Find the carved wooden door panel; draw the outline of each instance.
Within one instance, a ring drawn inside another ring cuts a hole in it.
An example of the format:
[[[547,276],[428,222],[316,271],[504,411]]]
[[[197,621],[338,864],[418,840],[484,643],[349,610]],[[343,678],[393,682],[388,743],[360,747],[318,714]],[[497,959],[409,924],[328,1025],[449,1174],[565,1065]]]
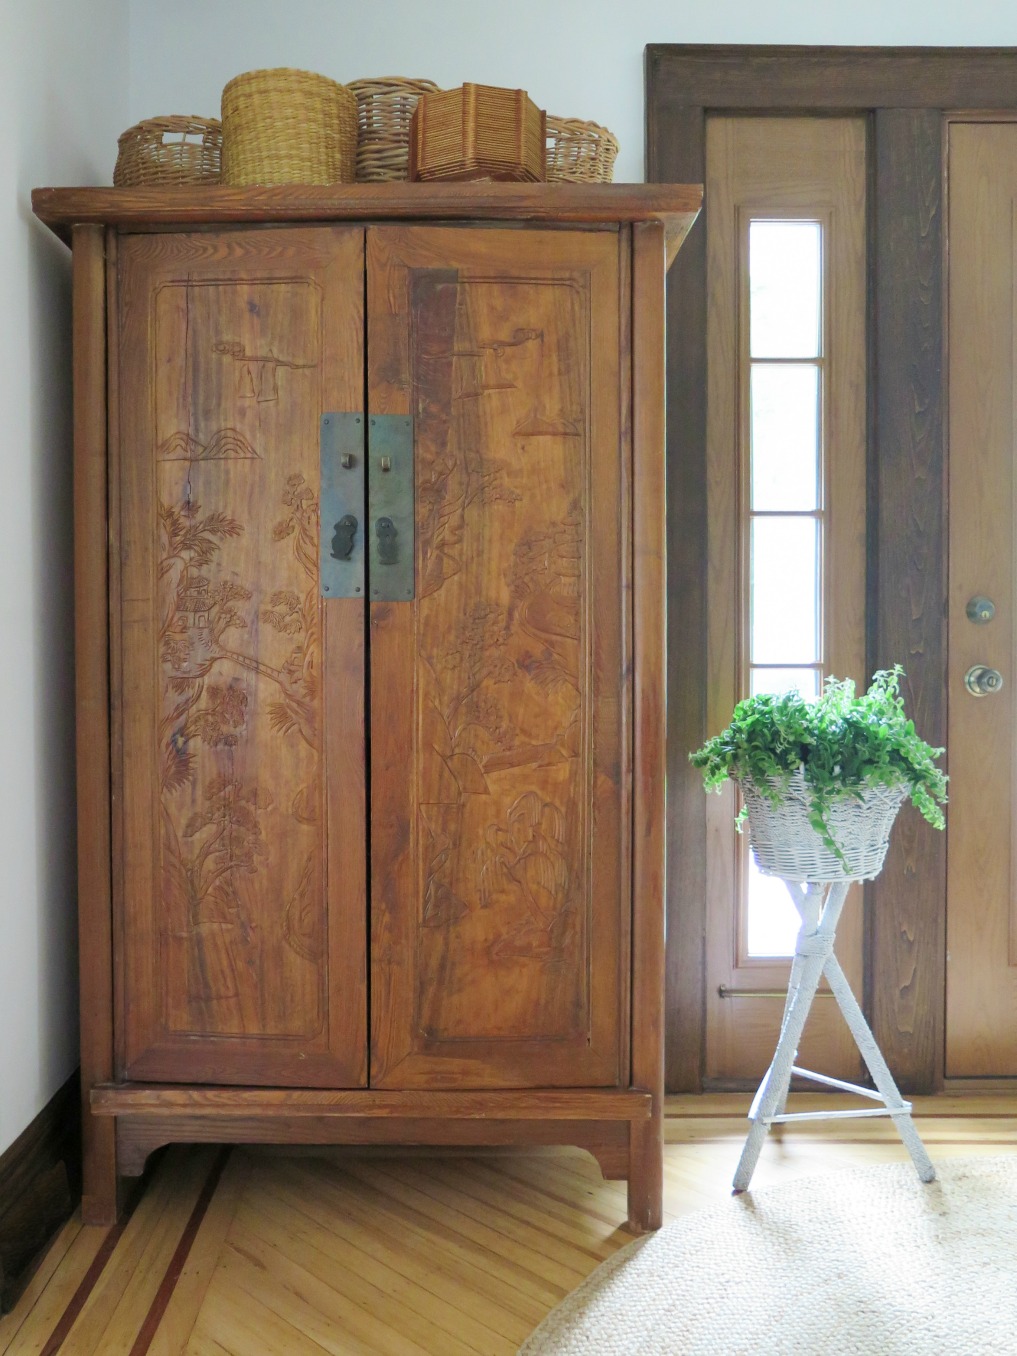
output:
[[[325,410],[359,410],[363,399],[363,230],[318,227],[125,237],[119,251],[119,547],[111,561],[123,617],[113,645],[113,688],[119,695],[122,744],[114,770],[125,873],[119,887],[117,1070],[122,1077],[214,1082],[355,1086],[366,1082],[366,932],[363,702],[364,616],[360,600],[320,601],[318,570],[319,416]]]
[[[415,443],[415,600],[371,603],[372,1085],[383,1087],[610,1085],[627,1078],[628,864],[623,842],[629,780],[625,549],[628,487],[619,345],[624,297],[617,233],[393,227],[368,233],[368,386],[370,414],[413,414]]]

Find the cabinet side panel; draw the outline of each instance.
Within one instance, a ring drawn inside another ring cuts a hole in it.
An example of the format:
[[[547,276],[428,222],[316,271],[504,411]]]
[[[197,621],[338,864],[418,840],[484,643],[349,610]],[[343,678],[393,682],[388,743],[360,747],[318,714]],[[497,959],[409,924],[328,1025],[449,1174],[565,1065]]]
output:
[[[634,588],[635,737],[632,1027],[632,1084],[654,1094],[651,1120],[633,1128],[629,1199],[629,1222],[645,1230],[660,1227],[662,1206],[662,1182],[665,954],[665,817],[667,693],[665,679],[666,608],[664,278],[664,238],[660,226],[638,223],[633,229]]]
[[[619,1068],[618,951],[623,939],[619,898],[622,652],[621,529],[622,476],[618,406],[618,253],[614,234],[583,235],[417,230],[372,233],[369,251],[369,372],[373,414],[387,395],[414,418],[417,595],[412,603],[372,604],[373,861],[376,890],[375,1082],[380,1086],[416,1086],[434,1079],[477,1085],[616,1082]]]
[[[362,232],[322,229],[127,238],[121,244],[123,635],[126,889],[124,926],[126,1075],[228,1082],[355,1083],[364,1080],[364,898],[362,866],[329,873],[326,848],[339,794],[348,816],[362,821],[364,784],[328,785],[335,739],[363,748],[356,693],[364,671],[360,601],[322,602],[319,589],[319,417],[324,410],[358,408],[362,389]]]
[[[107,485],[105,252],[102,226],[75,227],[73,241],[75,636],[76,730],[76,778],[78,813],[78,881],[83,1169],[83,1218],[88,1222],[111,1223],[116,1211],[116,1179],[113,1128],[91,1115],[88,1098],[92,1085],[110,1079],[113,1064],[109,710],[109,649],[107,574]]]

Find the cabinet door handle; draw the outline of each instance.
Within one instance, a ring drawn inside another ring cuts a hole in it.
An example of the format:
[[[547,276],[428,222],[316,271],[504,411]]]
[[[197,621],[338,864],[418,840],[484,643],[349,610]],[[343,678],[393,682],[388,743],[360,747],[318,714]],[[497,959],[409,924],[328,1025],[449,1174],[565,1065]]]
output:
[[[349,560],[352,554],[358,523],[357,518],[351,514],[345,514],[335,525],[331,545],[331,557],[337,560]]]
[[[377,520],[375,527],[378,546],[378,556],[380,564],[389,565],[396,564],[398,560],[397,530],[391,518],[387,517],[382,517]]]

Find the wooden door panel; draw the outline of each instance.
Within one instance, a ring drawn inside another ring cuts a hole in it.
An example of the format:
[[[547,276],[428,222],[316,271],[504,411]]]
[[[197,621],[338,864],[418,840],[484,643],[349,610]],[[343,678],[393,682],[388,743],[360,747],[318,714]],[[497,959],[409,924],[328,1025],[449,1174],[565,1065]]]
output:
[[[355,1085],[365,1081],[365,943],[363,713],[363,603],[320,600],[318,573],[319,415],[362,406],[362,230],[314,229],[125,238],[119,255],[121,408],[123,764],[120,775],[126,855],[120,940],[121,1074],[134,1078]]]
[[[369,399],[371,414],[413,414],[415,443],[416,595],[413,602],[371,604],[372,856],[372,1083],[383,1087],[616,1083],[620,1077],[628,940],[621,840],[626,760],[622,742],[625,703],[620,402],[618,237],[614,234],[401,229],[374,230],[368,237]]]
[[[950,394],[949,787],[947,878],[946,1076],[959,1078],[1017,1076],[1017,889],[1013,855],[1017,676],[1014,642],[1014,527],[1017,516],[1014,471],[1014,416],[1017,273],[1017,129],[1011,124],[951,125],[949,132],[949,390]],[[965,690],[964,675],[976,663],[998,668],[1005,679],[1002,692],[976,699]],[[992,599],[996,616],[986,624],[974,624],[966,614],[968,601],[979,594]]]

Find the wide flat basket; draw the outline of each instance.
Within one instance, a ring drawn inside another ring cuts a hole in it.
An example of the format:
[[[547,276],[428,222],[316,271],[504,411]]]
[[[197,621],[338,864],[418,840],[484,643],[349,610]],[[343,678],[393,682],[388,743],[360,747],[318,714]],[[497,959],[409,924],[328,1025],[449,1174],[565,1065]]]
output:
[[[357,99],[346,87],[322,75],[290,68],[274,68],[247,72],[232,79],[222,92],[223,153],[222,182],[229,185],[320,184],[355,181],[357,140]]]
[[[824,882],[874,878],[882,868],[888,845],[890,831],[906,792],[905,785],[866,787],[860,800],[850,796],[833,801],[826,816],[832,837],[844,855],[847,865],[834,854],[809,822],[809,792],[800,768],[777,804],[767,800],[750,781],[739,782],[748,812],[750,843],[760,872],[799,882],[812,881]]]
[[[218,119],[181,115],[169,115],[144,120],[126,130],[118,139],[118,154],[113,176],[116,187],[175,186],[218,183],[221,171],[222,127]]]
[[[358,135],[356,165],[356,177],[359,182],[376,182],[408,179],[409,170],[410,121],[422,94],[438,92],[439,87],[431,80],[396,77],[379,77],[353,81],[346,87],[356,96],[358,112]]]
[[[619,148],[618,140],[608,129],[592,122],[562,117],[548,113],[546,117],[546,177],[548,182],[610,182]]]
[[[457,89],[422,95],[411,119],[409,178],[424,181],[447,180],[494,180],[540,182],[545,180],[545,114],[531,101],[525,91],[467,83]]]

